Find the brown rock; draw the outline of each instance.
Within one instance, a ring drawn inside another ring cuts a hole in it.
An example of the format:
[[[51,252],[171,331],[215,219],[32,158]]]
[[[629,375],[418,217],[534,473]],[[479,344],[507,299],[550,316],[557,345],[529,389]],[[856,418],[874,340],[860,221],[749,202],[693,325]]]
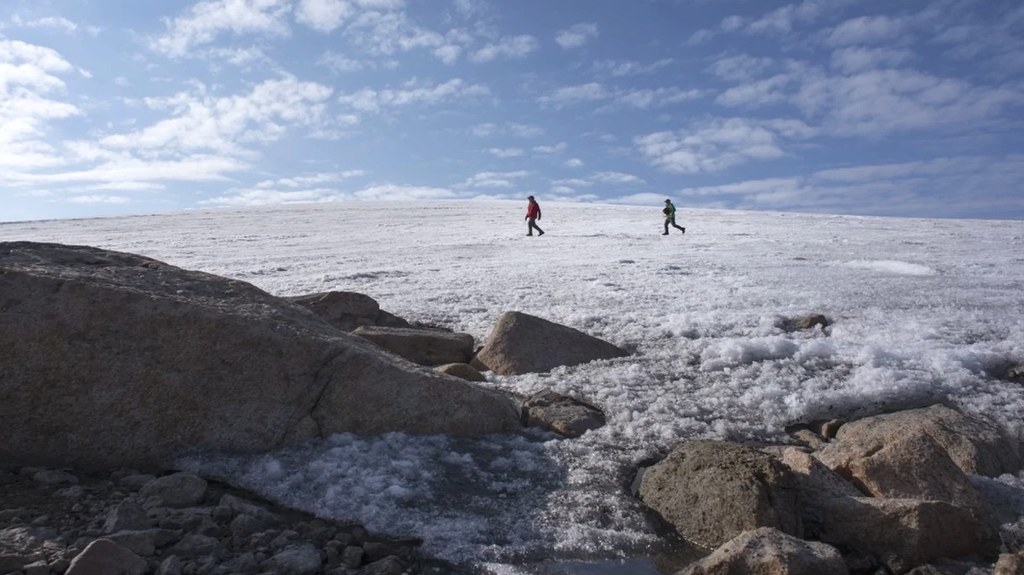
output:
[[[1024,575],[1024,552],[1019,552],[1014,554],[1001,554],[998,559],[994,567],[993,575]]]
[[[587,431],[602,427],[605,423],[605,415],[600,409],[582,401],[550,391],[543,391],[528,398],[523,405],[523,419],[526,426],[540,427],[552,431],[566,437],[574,438],[582,435]]]
[[[934,405],[929,407],[870,417],[847,423],[840,428],[834,441],[816,453],[826,465],[846,475],[851,462],[868,456],[901,438],[923,434],[930,436],[965,473],[995,477],[1004,473],[1013,473],[1021,468],[1021,460],[1017,445],[999,426],[978,416],[968,415],[942,405]]]
[[[725,543],[711,554],[698,562],[678,571],[676,575],[735,575],[746,574],[769,575],[847,575],[848,569],[839,551],[825,543],[804,541],[772,528],[764,527],[745,532]]]
[[[798,483],[792,472],[774,456],[730,442],[701,440],[684,442],[662,461],[646,470],[643,475],[639,492],[641,500],[657,512],[687,540],[706,547],[716,547],[743,532],[761,527],[772,527],[800,538],[803,532],[798,506]]]
[[[576,365],[602,359],[610,359],[628,355],[625,351],[612,344],[569,327],[520,312],[506,312],[501,315],[492,330],[484,347],[475,358],[497,374],[508,375],[549,371],[555,367]]]

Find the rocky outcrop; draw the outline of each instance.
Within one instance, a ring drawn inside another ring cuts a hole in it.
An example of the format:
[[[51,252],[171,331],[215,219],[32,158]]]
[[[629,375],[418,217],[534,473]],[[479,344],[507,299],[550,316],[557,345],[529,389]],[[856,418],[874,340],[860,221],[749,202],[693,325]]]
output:
[[[339,330],[349,332],[361,326],[411,327],[408,322],[380,309],[378,302],[369,296],[360,293],[340,291],[330,291],[318,293],[284,298],[305,307]]]
[[[523,421],[525,426],[538,427],[552,431],[566,437],[574,438],[582,435],[587,431],[600,428],[605,425],[605,415],[600,409],[582,401],[550,391],[543,391],[527,398],[523,405]]]
[[[764,527],[745,532],[725,543],[705,558],[678,571],[676,575],[729,575],[748,574],[769,575],[847,575],[848,569],[839,551],[829,545],[818,542],[805,541],[771,528]]]
[[[705,547],[714,548],[746,531],[762,527],[772,527],[791,535],[802,537],[803,532],[798,505],[798,485],[791,471],[773,456],[738,444],[721,441],[698,440],[686,442],[675,449],[664,460],[645,470],[640,485],[639,494],[642,501],[657,512],[687,540]]]
[[[847,423],[837,430],[836,440],[815,454],[831,468],[847,476],[855,461],[869,457],[890,444],[915,436],[926,435],[942,448],[964,473],[995,477],[1005,473],[1014,473],[1022,467],[1017,444],[1000,427],[977,416],[970,416],[943,405],[934,405],[929,407],[870,417]]]
[[[537,372],[545,372],[560,366],[571,366],[602,359],[608,359],[626,356],[627,352],[612,344],[569,327],[557,324],[541,318],[519,312],[506,312],[501,315],[492,329],[484,347],[477,355],[475,359],[499,375],[513,375]]]
[[[442,565],[421,555],[418,540],[389,538],[368,532],[359,525],[324,520],[265,501],[249,493],[187,473],[156,477],[124,469],[102,476],[83,474],[64,484],[46,484],[35,479],[41,470],[26,468],[17,473],[0,472],[0,573],[87,575],[117,573],[252,575],[260,573],[319,573],[337,575],[380,573],[427,572]],[[168,506],[162,496],[170,485],[193,485],[199,499],[187,507]]]
[[[85,247],[17,242],[0,244],[0,418],[6,427],[0,439],[0,462],[80,467],[157,466],[190,449],[264,451],[290,442],[341,431],[372,433],[390,431],[467,436],[520,429],[518,408],[509,396],[422,369],[361,339],[338,331],[304,308],[275,297],[247,283],[178,268],[145,257]]]
[[[999,550],[999,537],[993,530],[979,522],[971,510],[944,502],[870,497],[846,497],[826,500],[823,512],[828,517],[819,536],[822,541],[841,548],[871,555],[883,561],[892,572],[903,573],[911,568],[939,558],[973,556],[993,559]]]
[[[363,326],[353,330],[352,334],[364,338],[395,354],[420,365],[435,366],[453,363],[466,363],[471,360],[474,346],[474,338],[468,334],[445,331],[439,329]]]

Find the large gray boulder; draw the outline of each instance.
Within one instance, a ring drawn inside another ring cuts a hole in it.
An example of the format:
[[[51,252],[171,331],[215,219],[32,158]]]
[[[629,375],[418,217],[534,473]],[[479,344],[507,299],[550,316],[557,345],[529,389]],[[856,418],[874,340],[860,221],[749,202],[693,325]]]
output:
[[[627,356],[627,352],[612,344],[579,331],[538,317],[519,312],[505,312],[500,316],[492,330],[483,349],[478,353],[475,359],[499,375],[513,375],[537,372],[546,372],[558,366],[571,366],[602,359],[608,359]]]
[[[468,363],[473,356],[474,339],[471,335],[427,328],[406,328],[367,326],[361,326],[351,333],[366,339],[397,355],[420,365],[435,366],[453,363]]]
[[[338,331],[302,307],[277,298],[245,282],[177,268],[149,258],[87,247],[16,242],[0,244],[0,421],[5,423],[0,439],[0,462],[94,468],[158,466],[191,449],[209,449],[248,452],[268,450],[290,443],[339,431],[362,433],[397,431],[423,434],[444,433],[467,436],[520,429],[517,404],[504,394],[422,369],[363,340]]]
[[[927,407],[868,417],[848,423],[839,428],[835,440],[815,454],[829,467],[848,476],[850,465],[855,461],[870,456],[890,444],[912,436],[924,434],[934,440],[965,473],[995,477],[1005,473],[1014,473],[1021,468],[1021,459],[1016,442],[999,426],[979,416],[969,415],[940,404]]]
[[[411,327],[408,322],[382,310],[377,301],[369,296],[355,292],[337,291],[327,291],[318,293],[284,298],[310,310],[330,324],[340,330],[349,332],[361,326]]]
[[[705,558],[679,571],[675,575],[733,575],[746,574],[769,575],[848,575],[848,569],[839,551],[825,543],[805,541],[769,527],[761,528],[745,532],[725,543]]]
[[[681,536],[692,542],[713,549],[745,531],[763,527],[772,527],[791,535],[802,538],[803,532],[798,505],[798,487],[796,479],[787,467],[771,455],[741,445],[722,441],[699,440],[684,442],[664,459],[644,472],[639,491],[640,499],[674,526]]]

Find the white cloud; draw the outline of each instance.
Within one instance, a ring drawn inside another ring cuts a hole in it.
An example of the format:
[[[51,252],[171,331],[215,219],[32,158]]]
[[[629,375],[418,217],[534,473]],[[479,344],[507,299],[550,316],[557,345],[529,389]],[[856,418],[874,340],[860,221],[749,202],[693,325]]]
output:
[[[135,132],[108,136],[99,140],[101,145],[110,149],[133,150],[173,150],[191,152],[205,150],[228,154],[240,154],[246,151],[242,144],[274,141],[278,139],[292,126],[315,126],[323,123],[326,108],[325,101],[331,96],[331,88],[312,82],[303,82],[290,77],[277,80],[268,80],[256,86],[247,94],[239,96],[215,97],[205,93],[205,87],[201,87],[198,93],[181,93],[167,99],[146,99],[147,104],[154,108],[170,108],[175,116]]]
[[[888,41],[899,37],[904,32],[905,24],[902,20],[890,18],[886,16],[872,16],[855,18],[842,23],[831,32],[826,41],[829,46],[838,47],[859,44],[870,44]]]
[[[486,151],[492,155],[499,158],[511,158],[523,156],[524,152],[521,148],[490,148]]]
[[[439,47],[434,50],[434,55],[445,64],[450,65],[455,64],[458,60],[463,51],[463,48],[456,45],[451,44]]]
[[[291,8],[291,0],[207,0],[193,5],[186,15],[171,19],[165,19],[167,32],[150,43],[151,48],[170,57],[186,57],[194,47],[211,43],[224,33],[241,34],[287,35],[289,31],[285,18]]]
[[[60,161],[46,137],[50,122],[67,118],[81,114],[81,110],[73,104],[53,98],[64,94],[66,86],[57,74],[73,72],[74,68],[56,50],[15,40],[0,39],[0,166],[15,169],[32,169],[57,165]]]
[[[598,182],[603,183],[620,185],[631,184],[640,184],[644,183],[644,180],[634,175],[620,172],[608,171],[595,173],[592,177],[592,180]]]
[[[565,166],[572,168],[578,168],[584,166],[585,164],[582,159],[576,158],[571,158],[565,161]]]
[[[370,201],[403,201],[449,199],[456,198],[456,193],[449,189],[433,187],[385,184],[370,187],[357,191],[353,195],[356,199]]]
[[[674,60],[667,58],[661,59],[649,64],[625,60],[603,60],[594,62],[593,66],[594,72],[610,75],[614,77],[632,76],[636,75],[651,74],[656,72],[672,64]]]
[[[530,175],[529,171],[519,170],[521,171],[501,172],[482,172],[475,174],[457,186],[456,187],[460,189],[495,188],[510,188],[516,185],[516,181]]]
[[[674,132],[659,132],[635,138],[635,143],[640,153],[653,165],[667,172],[680,173],[714,172],[754,160],[776,159],[784,155],[780,139],[784,137],[797,137],[810,133],[810,129],[801,133],[793,124],[784,124],[741,118],[728,118],[702,122],[691,129]]]
[[[345,194],[331,188],[312,188],[299,190],[250,189],[244,190],[234,190],[231,194],[214,197],[198,203],[204,205],[243,207],[303,203],[314,203],[334,201],[342,201],[353,198],[350,194]]]
[[[441,34],[421,27],[412,22],[405,13],[397,10],[402,5],[395,3],[386,3],[373,10],[366,11],[356,16],[344,33],[357,44],[374,54],[389,55],[419,49],[435,49],[449,44]]]
[[[549,96],[540,97],[539,102],[544,105],[552,105],[556,106],[586,102],[592,102],[609,98],[611,94],[602,84],[594,82],[581,85],[559,88]]]
[[[751,80],[726,90],[719,94],[715,101],[718,105],[727,106],[750,106],[755,107],[773,104],[788,100],[791,96],[791,91],[787,90],[798,78],[790,74],[781,74],[769,78],[758,80]]]
[[[30,28],[50,28],[62,30],[69,33],[76,32],[79,28],[77,24],[63,17],[55,16],[44,17],[30,20],[25,19],[19,15],[15,14],[10,20],[15,26]]]
[[[480,63],[489,62],[501,57],[516,59],[525,57],[538,49],[539,45],[537,41],[534,37],[527,35],[518,35],[520,36],[505,37],[496,42],[488,44],[472,53],[469,58],[471,61]]]
[[[673,105],[698,99],[703,95],[702,91],[696,89],[684,90],[674,87],[668,88],[645,89],[626,92],[617,96],[616,100],[619,104],[633,108],[644,109]]]
[[[552,146],[536,146],[531,149],[535,152],[542,154],[551,154],[558,153],[564,151],[568,147],[565,142],[561,142],[557,144]]]
[[[564,30],[559,31],[556,37],[556,42],[563,48],[575,48],[583,46],[592,39],[598,37],[598,26],[593,23],[578,23]]]
[[[743,23],[746,32],[750,33],[774,35],[790,33],[798,24],[815,22],[822,15],[838,9],[844,4],[850,3],[855,0],[805,0],[797,4],[791,4],[773,10],[762,17],[747,23]]]
[[[348,170],[342,172],[320,173],[307,176],[299,176],[274,180],[267,180],[257,183],[256,187],[262,189],[279,187],[290,188],[302,188],[315,185],[340,182],[352,178],[366,175],[365,170]]]
[[[490,94],[489,90],[484,86],[477,84],[467,84],[462,80],[457,78],[438,85],[400,90],[387,89],[377,90],[366,88],[352,94],[343,94],[337,99],[341,104],[350,106],[357,110],[365,112],[379,112],[387,108],[395,108],[420,104],[429,105],[434,105],[457,99],[468,99],[482,97]]]
[[[1024,105],[1024,94],[1011,87],[978,87],[960,79],[946,79],[907,69],[894,70],[872,70],[845,77],[833,77],[822,74],[808,75],[792,100],[808,117],[821,117],[828,129],[838,134],[879,136],[906,130],[932,129],[994,119],[1007,108]]]
[[[832,67],[844,73],[852,73],[887,67],[896,67],[913,60],[914,55],[911,51],[904,49],[874,48],[864,47],[848,47],[834,51],[831,60]]]
[[[747,82],[764,74],[774,63],[773,58],[763,57],[755,57],[744,54],[726,56],[716,59],[709,69],[716,77],[735,82]]]
[[[130,202],[129,198],[123,196],[103,195],[82,195],[69,197],[68,202],[82,204],[126,204]]]
[[[352,72],[361,70],[363,67],[362,63],[356,60],[349,58],[342,54],[332,51],[328,51],[323,53],[317,61],[317,65],[326,67],[334,72],[339,73]]]
[[[477,124],[470,129],[470,133],[477,137],[489,137],[501,135],[508,135],[521,138],[535,138],[544,134],[544,129],[538,126],[508,122],[502,124],[488,123]]]
[[[300,0],[294,10],[294,16],[296,21],[320,32],[330,32],[342,26],[345,21],[354,15],[355,9],[350,2],[343,0]]]

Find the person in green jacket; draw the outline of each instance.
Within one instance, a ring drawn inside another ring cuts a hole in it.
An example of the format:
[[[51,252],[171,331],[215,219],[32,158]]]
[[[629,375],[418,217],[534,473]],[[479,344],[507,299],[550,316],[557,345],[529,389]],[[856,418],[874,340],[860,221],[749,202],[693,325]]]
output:
[[[665,199],[665,206],[662,211],[664,215],[664,230],[663,235],[669,235],[669,224],[679,230],[685,235],[685,227],[681,227],[676,224],[675,217],[676,209],[670,199]]]

